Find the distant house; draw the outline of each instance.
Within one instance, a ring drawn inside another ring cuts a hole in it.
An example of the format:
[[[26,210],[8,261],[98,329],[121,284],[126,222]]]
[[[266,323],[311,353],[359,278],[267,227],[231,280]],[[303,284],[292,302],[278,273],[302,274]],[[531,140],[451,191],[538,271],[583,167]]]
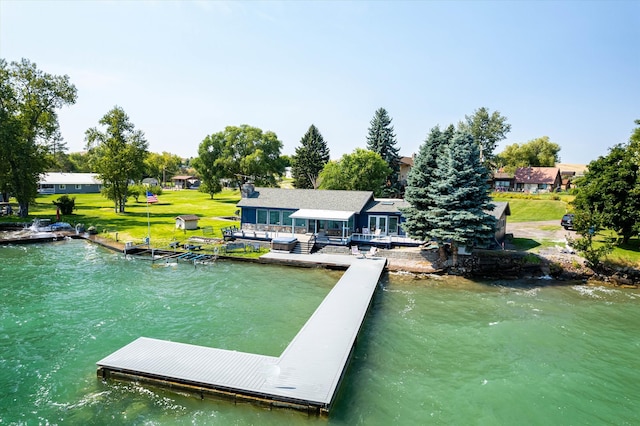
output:
[[[562,182],[559,168],[553,167],[523,167],[516,169],[515,175],[515,188],[517,191],[530,192],[552,192],[558,190],[561,186]]]
[[[159,184],[159,182],[157,178],[155,178],[149,177],[151,178],[146,178],[142,179],[142,184],[148,186],[158,186]]]
[[[407,182],[408,175],[414,164],[415,155],[411,157],[404,156],[400,158],[399,181],[405,186]]]
[[[514,189],[514,185],[515,179],[513,175],[508,173],[502,172],[495,172],[492,176],[490,183],[492,189],[497,192],[502,192],[511,191]]]
[[[180,215],[175,218],[176,224],[176,229],[191,230],[198,229],[198,225],[199,217],[196,215],[186,214],[188,215]]]
[[[176,189],[189,189],[192,187],[198,187],[200,183],[199,179],[195,176],[185,175],[180,175],[170,178],[173,182]]]
[[[38,183],[38,192],[42,194],[58,194],[99,193],[102,187],[102,181],[98,178],[96,173],[61,173],[53,172],[43,174]]]

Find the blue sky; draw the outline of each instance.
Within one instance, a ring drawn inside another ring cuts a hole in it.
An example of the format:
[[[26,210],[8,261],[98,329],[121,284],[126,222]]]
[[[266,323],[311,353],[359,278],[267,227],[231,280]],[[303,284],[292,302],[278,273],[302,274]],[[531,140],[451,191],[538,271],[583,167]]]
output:
[[[28,1],[0,0],[0,57],[10,61],[28,58],[48,73],[69,75],[78,90],[78,102],[59,113],[61,130],[70,152],[84,149],[84,130],[97,125],[100,118],[115,105],[123,107],[136,127],[145,132],[151,152],[166,151],[186,157],[196,157],[198,145],[206,135],[224,130],[224,126],[246,124],[275,132],[284,145],[283,153],[292,155],[309,126],[315,123],[327,142],[333,159],[366,145],[367,130],[376,109],[383,106],[391,116],[402,156],[416,152],[432,126],[454,124],[482,106],[506,116],[513,130],[498,148],[546,136],[561,146],[561,162],[585,164],[606,153],[609,147],[627,141],[640,115],[640,1],[612,1],[382,2],[286,1],[282,2],[144,1]]]

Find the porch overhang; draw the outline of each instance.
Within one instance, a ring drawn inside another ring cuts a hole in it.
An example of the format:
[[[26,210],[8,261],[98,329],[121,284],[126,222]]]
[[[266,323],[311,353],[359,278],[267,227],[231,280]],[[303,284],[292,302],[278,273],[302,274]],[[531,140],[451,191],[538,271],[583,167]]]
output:
[[[356,213],[351,211],[330,210],[308,209],[300,209],[289,216],[289,217],[295,219],[325,220],[338,221],[344,222],[348,221]]]

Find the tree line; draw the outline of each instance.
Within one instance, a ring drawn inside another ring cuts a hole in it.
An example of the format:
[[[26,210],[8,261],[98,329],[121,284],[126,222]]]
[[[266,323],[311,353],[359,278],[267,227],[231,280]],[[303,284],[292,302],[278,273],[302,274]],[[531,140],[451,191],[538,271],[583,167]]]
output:
[[[129,192],[129,182],[138,182],[145,176],[163,180],[185,166],[181,158],[165,152],[158,154],[148,152],[148,143],[142,131],[136,129],[123,109],[117,105],[98,121],[99,126],[87,130],[85,134],[87,153],[65,154],[66,146],[59,132],[57,110],[75,103],[77,90],[68,77],[48,74],[26,59],[8,64],[3,58],[0,62],[0,112],[2,120],[0,146],[0,190],[4,195],[12,194],[18,201],[21,215],[27,217],[29,202],[35,198],[39,177],[46,171],[96,171],[103,182],[104,195],[113,201],[115,210],[123,213]],[[329,149],[318,128],[311,125],[291,158],[281,155],[282,143],[274,133],[246,125],[226,127],[224,131],[206,136],[199,146],[198,155],[189,165],[196,169],[203,183],[202,189],[212,195],[221,190],[221,181],[237,187],[249,179],[257,185],[275,186],[287,165],[291,165],[294,188],[370,190],[380,197],[402,197],[407,183],[399,179],[400,160],[399,149],[390,117],[384,108],[379,108],[371,121],[366,140],[366,149],[357,149],[335,161],[330,161]],[[458,127],[465,126],[479,146],[480,156],[486,164],[494,159],[493,152],[497,143],[509,132],[510,127],[499,113],[481,108]]]
[[[490,170],[501,168],[508,171],[523,166],[553,166],[559,159],[560,147],[545,137],[507,146],[501,154],[495,154],[496,145],[512,130],[505,116],[481,107],[456,125],[431,129],[415,158],[415,162],[406,182],[399,178],[400,158],[392,121],[384,107],[376,110],[368,130],[365,149],[360,148],[331,162],[328,146],[319,129],[312,123],[291,158],[281,155],[282,143],[275,133],[246,125],[226,127],[224,131],[206,136],[199,146],[197,156],[187,165],[180,157],[167,153],[148,153],[148,143],[143,132],[136,129],[123,109],[117,105],[100,119],[97,126],[86,130],[87,153],[64,155],[66,147],[59,131],[57,111],[76,102],[77,90],[68,77],[48,74],[26,59],[10,63],[0,58],[0,191],[6,200],[9,193],[17,199],[21,216],[27,217],[30,202],[36,198],[38,181],[43,172],[54,169],[97,172],[103,182],[103,194],[113,201],[116,212],[124,212],[127,199],[133,192],[128,185],[150,175],[161,181],[187,166],[193,166],[203,181],[202,189],[212,195],[221,190],[222,181],[237,187],[249,180],[258,185],[276,186],[287,165],[292,166],[293,182],[295,188],[369,190],[379,197],[404,197],[412,206],[403,212],[407,218],[405,228],[410,235],[420,239],[449,240],[460,246],[484,244],[491,238],[492,220],[486,213],[491,207],[486,183]],[[608,154],[591,162],[584,177],[576,181],[575,226],[583,236],[591,236],[600,229],[609,229],[617,233],[624,244],[640,232],[640,127],[636,127],[628,143],[615,145]]]

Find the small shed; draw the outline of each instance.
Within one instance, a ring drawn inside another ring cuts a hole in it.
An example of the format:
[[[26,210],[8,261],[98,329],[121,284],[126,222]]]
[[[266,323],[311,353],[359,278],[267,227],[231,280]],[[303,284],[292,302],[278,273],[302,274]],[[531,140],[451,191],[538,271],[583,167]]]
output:
[[[199,217],[196,215],[180,215],[175,218],[176,222],[176,229],[191,230],[198,229],[198,223]]]

